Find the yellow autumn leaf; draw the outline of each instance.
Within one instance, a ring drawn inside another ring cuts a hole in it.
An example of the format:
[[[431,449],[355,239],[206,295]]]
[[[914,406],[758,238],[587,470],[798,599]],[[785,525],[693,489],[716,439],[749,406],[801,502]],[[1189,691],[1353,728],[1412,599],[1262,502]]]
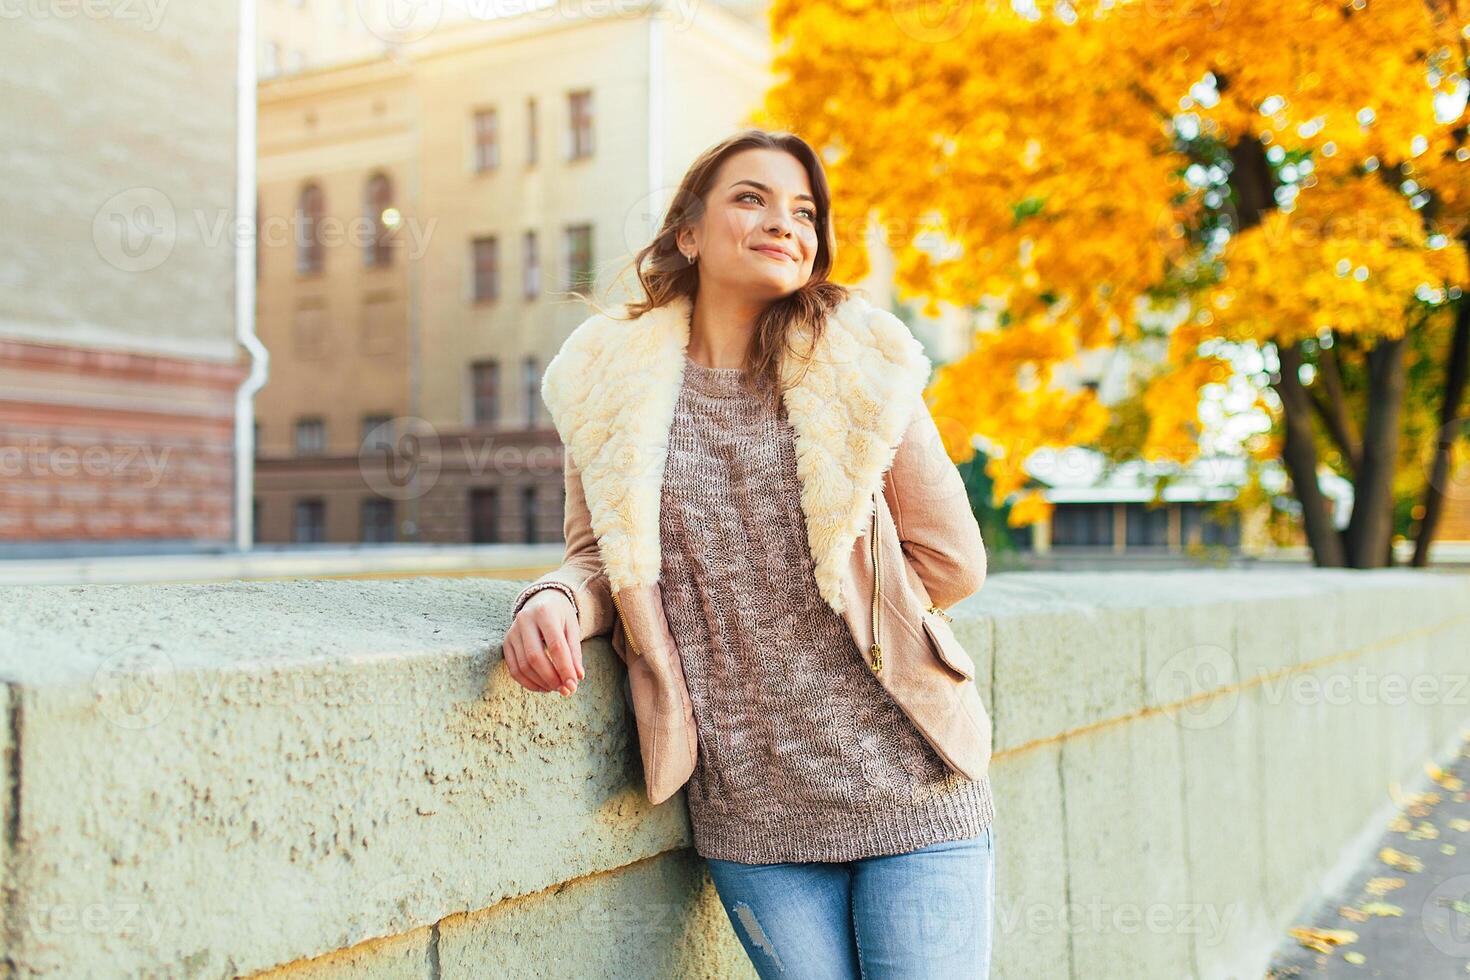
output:
[[[1417,840],[1426,840],[1437,839],[1439,835],[1438,827],[1427,821],[1421,821],[1406,835],[1408,839]]]
[[[1376,896],[1381,896],[1391,891],[1401,888],[1406,884],[1405,879],[1396,877],[1374,877],[1365,884],[1365,893]]]
[[[1367,915],[1383,917],[1399,917],[1403,915],[1403,908],[1384,902],[1371,902],[1362,906],[1361,911]]]
[[[1395,849],[1385,847],[1379,851],[1378,856],[1379,860],[1386,864],[1399,870],[1413,873],[1424,870],[1422,863],[1418,858]]]
[[[1331,953],[1334,946],[1358,941],[1358,934],[1350,930],[1331,930],[1308,926],[1297,926],[1290,929],[1288,933],[1302,945],[1324,953]]]

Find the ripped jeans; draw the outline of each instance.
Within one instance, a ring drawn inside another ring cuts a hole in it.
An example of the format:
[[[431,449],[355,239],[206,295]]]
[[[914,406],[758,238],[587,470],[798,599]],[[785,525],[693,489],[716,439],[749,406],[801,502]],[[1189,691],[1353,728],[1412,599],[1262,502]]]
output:
[[[935,843],[903,854],[868,857],[848,862],[804,862],[753,864],[707,858],[711,876],[734,929],[762,980],[909,980],[944,977],[983,980],[989,976],[995,885],[992,826],[973,839]]]

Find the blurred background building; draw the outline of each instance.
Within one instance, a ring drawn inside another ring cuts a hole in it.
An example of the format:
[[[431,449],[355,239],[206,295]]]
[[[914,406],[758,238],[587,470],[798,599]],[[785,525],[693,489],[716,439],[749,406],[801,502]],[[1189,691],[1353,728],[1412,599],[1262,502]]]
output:
[[[236,276],[241,239],[237,225],[239,10],[234,0],[201,0],[156,13],[151,5],[134,5],[105,17],[37,13],[0,30],[0,124],[6,133],[0,207],[5,214],[0,272],[0,556],[215,549],[235,544],[237,483],[249,479],[236,452],[237,397],[250,363],[240,342]]]
[[[556,542],[561,537],[563,492],[558,438],[540,402],[540,372],[587,310],[563,291],[607,288],[611,276],[651,237],[673,185],[696,154],[740,126],[769,83],[767,35],[759,25],[716,6],[685,25],[646,12],[450,20],[373,56],[261,81],[259,131],[260,235],[258,328],[265,346],[281,353],[257,402],[258,477],[253,505],[260,542]],[[302,11],[264,0],[284,24]]]

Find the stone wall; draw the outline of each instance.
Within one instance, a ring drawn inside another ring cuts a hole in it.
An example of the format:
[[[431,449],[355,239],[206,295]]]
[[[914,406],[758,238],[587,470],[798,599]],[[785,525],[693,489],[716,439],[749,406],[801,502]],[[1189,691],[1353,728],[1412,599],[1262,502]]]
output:
[[[16,587],[0,590],[3,774],[9,791],[0,795],[7,963],[13,976],[650,977],[753,976],[691,844],[682,794],[655,808],[646,803],[622,668],[603,639],[585,644],[588,677],[574,698],[530,694],[510,680],[499,655],[514,581],[423,578],[149,586]],[[1467,719],[1465,679],[1470,672],[1470,579],[1431,572],[1294,571],[996,575],[956,612],[956,629],[975,657],[995,723],[998,884],[996,977],[1259,976],[1271,948],[1345,846],[1389,804],[1389,785],[1413,774]]]

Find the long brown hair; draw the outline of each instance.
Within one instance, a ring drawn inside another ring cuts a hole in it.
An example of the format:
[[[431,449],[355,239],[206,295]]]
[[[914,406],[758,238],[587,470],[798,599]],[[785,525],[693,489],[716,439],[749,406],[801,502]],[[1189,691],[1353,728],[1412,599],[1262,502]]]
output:
[[[819,156],[805,140],[791,132],[746,128],[704,151],[687,170],[655,236],[631,261],[646,297],[626,305],[627,319],[633,319],[682,295],[690,297],[691,306],[699,290],[699,264],[689,263],[677,246],[676,235],[681,227],[698,222],[704,214],[706,197],[724,160],[734,154],[754,147],[790,152],[805,168],[815,202],[815,219],[818,247],[809,280],[796,291],[770,304],[757,319],[744,366],[746,384],[763,388],[773,396],[779,391],[780,365],[787,352],[804,362],[821,334],[827,314],[850,295],[848,288],[829,279],[835,252],[829,185]],[[806,351],[795,351],[790,341],[799,329],[811,337]]]

